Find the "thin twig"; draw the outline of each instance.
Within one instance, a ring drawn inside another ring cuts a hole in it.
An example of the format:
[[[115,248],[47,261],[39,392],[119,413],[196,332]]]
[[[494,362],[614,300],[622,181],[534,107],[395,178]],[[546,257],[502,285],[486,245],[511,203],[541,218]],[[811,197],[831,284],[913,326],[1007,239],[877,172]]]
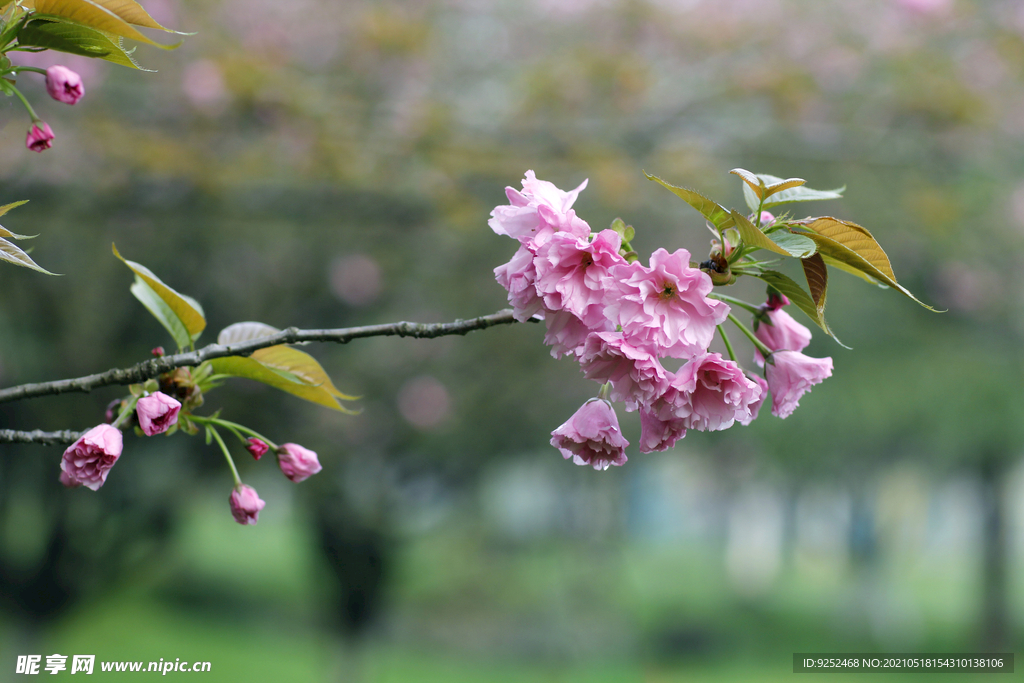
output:
[[[77,440],[85,432],[78,432],[71,430],[66,430],[50,432],[45,432],[41,430],[25,431],[20,431],[5,429],[0,429],[0,443],[33,443],[41,445],[62,445],[69,444]]]
[[[430,338],[452,335],[464,335],[468,332],[516,322],[509,308],[496,313],[467,320],[457,320],[447,323],[421,323],[403,322],[348,328],[313,330],[305,330],[292,327],[273,335],[231,345],[212,344],[195,351],[169,355],[141,362],[128,368],[115,368],[105,372],[72,379],[26,384],[0,390],[0,403],[71,392],[88,392],[96,388],[112,385],[129,385],[143,382],[179,367],[192,367],[211,359],[232,356],[247,356],[259,349],[277,345],[311,341],[345,343],[360,338],[383,336]]]

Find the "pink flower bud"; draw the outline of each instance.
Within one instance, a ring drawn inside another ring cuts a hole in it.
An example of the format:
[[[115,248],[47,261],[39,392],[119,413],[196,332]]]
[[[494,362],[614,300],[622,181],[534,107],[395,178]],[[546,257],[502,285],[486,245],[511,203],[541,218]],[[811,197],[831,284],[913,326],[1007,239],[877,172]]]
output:
[[[81,486],[96,490],[104,484],[108,473],[120,456],[123,445],[121,432],[111,425],[101,424],[89,430],[70,446],[63,454],[61,465],[62,472],[61,483],[68,487]]]
[[[236,522],[243,525],[255,525],[258,521],[259,512],[265,507],[265,501],[259,498],[258,494],[252,487],[243,484],[238,486],[230,493],[229,500],[232,514]]]
[[[26,144],[27,149],[40,153],[52,146],[52,141],[55,136],[48,124],[40,121],[32,125],[27,135]]]
[[[773,214],[767,211],[762,211],[760,215],[760,223],[762,227],[769,225],[775,221],[775,218]]]
[[[156,435],[166,431],[177,422],[178,415],[182,404],[175,399],[161,392],[157,391],[140,399],[137,404],[136,411],[141,429],[148,436]]]
[[[610,403],[601,399],[590,399],[568,421],[552,432],[551,445],[559,449],[565,459],[572,459],[576,465],[589,465],[598,470],[605,470],[611,465],[622,466],[627,460],[624,450],[628,443],[621,433],[615,412]]]
[[[279,466],[287,478],[296,483],[300,482],[321,471],[322,467],[318,461],[316,453],[299,445],[292,443],[286,443],[279,447],[277,451]]]
[[[53,99],[71,105],[76,104],[84,94],[84,87],[80,75],[64,66],[56,65],[47,69],[46,76],[46,90]]]
[[[165,355],[165,350],[162,346],[158,346],[151,350],[151,354],[155,357],[159,358]]]
[[[269,447],[267,443],[262,440],[255,437],[248,437],[247,442],[246,449],[257,461],[268,451]]]

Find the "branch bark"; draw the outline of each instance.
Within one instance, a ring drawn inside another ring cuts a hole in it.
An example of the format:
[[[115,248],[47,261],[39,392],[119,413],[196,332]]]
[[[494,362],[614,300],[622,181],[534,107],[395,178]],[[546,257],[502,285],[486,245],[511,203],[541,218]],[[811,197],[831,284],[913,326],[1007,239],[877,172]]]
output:
[[[509,308],[495,313],[467,320],[457,320],[446,323],[422,323],[402,322],[347,328],[308,330],[291,327],[273,335],[233,345],[212,344],[195,351],[169,355],[141,362],[128,368],[116,368],[104,372],[71,379],[25,384],[0,390],[0,403],[72,392],[88,392],[96,388],[112,385],[129,385],[143,382],[179,367],[193,367],[211,359],[230,356],[247,356],[259,349],[277,345],[304,342],[333,342],[343,344],[359,338],[386,336],[429,338],[453,335],[464,335],[469,332],[517,322]],[[36,443],[52,445],[73,442],[81,433],[67,430],[57,432],[0,430],[0,443]]]
[[[70,444],[78,439],[85,432],[78,432],[71,430],[66,430],[47,432],[41,430],[25,431],[2,429],[0,433],[0,443],[33,443],[41,445],[61,445]]]

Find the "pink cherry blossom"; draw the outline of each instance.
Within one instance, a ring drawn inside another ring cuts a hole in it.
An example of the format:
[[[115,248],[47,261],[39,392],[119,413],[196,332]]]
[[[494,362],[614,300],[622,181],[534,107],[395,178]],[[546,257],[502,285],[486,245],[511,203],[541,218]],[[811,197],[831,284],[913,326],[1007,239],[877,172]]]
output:
[[[535,253],[528,245],[522,245],[513,256],[509,262],[494,269],[496,279],[508,292],[508,299],[513,308],[513,316],[521,322],[525,322],[543,309],[543,300],[538,293],[535,285],[537,274],[534,262]]]
[[[671,254],[662,248],[652,254],[649,269],[636,262],[612,267],[611,274],[617,291],[606,310],[606,315],[621,328],[632,345],[646,349],[655,355],[682,358],[693,358],[705,352],[712,341],[717,326],[726,320],[730,309],[724,302],[706,298],[713,286],[708,275],[689,265],[690,255],[686,249],[680,249]]]
[[[46,71],[46,88],[48,93],[52,98],[65,104],[74,105],[84,96],[84,85],[79,74],[61,65],[50,66]]]
[[[808,328],[795,320],[786,312],[780,309],[769,309],[764,312],[764,319],[755,320],[755,336],[767,346],[772,351],[782,350],[801,351],[811,342],[811,333]],[[755,350],[755,361],[759,367],[764,365],[764,359],[759,350]]]
[[[717,431],[729,428],[736,421],[749,423],[752,419],[751,409],[761,399],[762,389],[757,383],[749,379],[735,362],[723,359],[719,353],[706,353],[687,362],[673,377],[670,385],[679,392],[673,410],[674,416],[682,420],[685,427],[705,431]],[[666,415],[660,414],[660,418],[665,419]]]
[[[229,502],[232,514],[236,522],[243,525],[255,525],[258,521],[259,512],[264,508],[266,503],[259,497],[255,489],[243,484],[233,489],[229,497]]]
[[[621,332],[599,332],[589,334],[579,356],[580,364],[586,378],[604,383],[611,382],[610,400],[625,402],[627,411],[635,411],[639,405],[645,404],[664,393],[669,383],[669,376],[657,358],[648,352],[630,345]]]
[[[598,470],[604,470],[613,465],[619,466],[628,461],[623,449],[629,444],[621,434],[616,414],[610,403],[601,399],[590,399],[568,421],[552,432],[551,444],[559,449],[565,459],[572,459],[576,465],[589,465]]]
[[[510,204],[496,207],[492,212],[488,224],[496,234],[504,235],[525,241],[539,238],[543,240],[545,235],[558,231],[566,231],[584,238],[589,237],[590,227],[578,217],[571,208],[578,195],[587,185],[587,179],[571,192],[563,192],[550,182],[538,180],[532,170],[528,170],[525,175],[522,192],[510,187],[505,188]]]
[[[766,380],[773,397],[772,406],[772,414],[781,418],[786,418],[795,410],[802,395],[814,385],[819,383],[832,374],[833,364],[831,357],[821,359],[809,357],[799,352],[790,350],[780,350],[771,354],[766,366]]]
[[[755,374],[748,374],[747,377],[758,385],[761,390],[760,397],[753,403],[749,407],[749,417],[745,419],[736,419],[741,424],[746,426],[758,418],[759,411],[769,392],[767,383],[765,379],[759,375]]]
[[[551,354],[555,359],[565,355],[576,355],[581,352],[589,334],[595,331],[606,331],[611,329],[611,323],[606,320],[601,320],[601,325],[593,328],[586,325],[570,312],[563,310],[558,311],[546,311],[544,315],[544,322],[547,329],[544,339],[544,343],[551,347]]]
[[[61,463],[62,474],[61,481],[65,486],[84,486],[95,491],[103,485],[110,470],[121,455],[123,443],[121,431],[109,424],[101,424],[87,431],[64,452]]]
[[[768,211],[762,211],[760,214],[760,223],[762,227],[772,224],[775,220],[775,216]]]
[[[264,441],[255,437],[248,437],[245,448],[257,461],[269,450],[269,445]]]
[[[641,435],[638,449],[643,453],[667,450],[673,446],[677,440],[684,437],[687,431],[683,419],[671,417],[667,420],[661,420],[653,410],[642,409],[640,413],[641,427]]]
[[[38,121],[31,126],[26,138],[26,146],[29,150],[41,153],[52,146],[52,140],[56,137],[49,125],[42,121]]]
[[[316,453],[297,444],[291,443],[285,443],[279,447],[277,451],[279,466],[287,478],[296,483],[300,482],[321,471],[322,467],[318,461]]]
[[[163,433],[176,423],[181,406],[180,402],[162,392],[158,391],[139,399],[136,409],[139,425],[145,435],[151,436]]]
[[[604,310],[610,289],[610,267],[627,263],[620,254],[621,236],[612,230],[604,230],[596,236],[593,242],[564,232],[555,233],[547,242],[537,248],[537,256],[534,261],[537,275],[536,290],[543,297],[546,308],[553,311],[566,310],[572,313],[588,327],[604,325]]]

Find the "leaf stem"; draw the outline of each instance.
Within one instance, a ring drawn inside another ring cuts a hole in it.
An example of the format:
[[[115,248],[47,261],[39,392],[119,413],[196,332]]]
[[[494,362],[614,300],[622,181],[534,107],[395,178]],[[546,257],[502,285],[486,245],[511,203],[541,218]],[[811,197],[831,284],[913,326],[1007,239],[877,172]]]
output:
[[[8,89],[19,98],[29,113],[32,120],[33,124],[41,122],[41,120],[37,115],[29,102],[17,88],[13,85],[8,84],[7,89]]]
[[[753,344],[766,360],[771,355],[772,351],[760,340],[754,335],[752,331],[741,322],[731,313],[727,316]]]
[[[277,446],[274,442],[252,429],[240,424],[219,418],[211,418],[193,415],[192,414],[191,419],[196,422],[201,424],[222,426],[236,434],[241,442],[245,444],[246,440],[237,433],[242,432],[251,435],[265,442],[272,450],[276,450]]]
[[[727,334],[722,326],[718,324],[717,330],[721,337],[728,353],[730,360],[736,363],[736,356],[732,345]]]
[[[236,488],[241,486],[242,484],[241,480],[235,465],[226,445],[217,431],[213,426],[208,424],[206,427],[218,443],[230,467],[235,483]]]
[[[736,298],[716,292],[713,292],[708,295],[709,298],[714,298],[742,308],[753,314],[759,313],[760,308],[754,305]]]
[[[138,396],[132,396],[127,405],[122,410],[112,424],[112,426],[119,429],[125,421],[134,411],[139,400]]]

